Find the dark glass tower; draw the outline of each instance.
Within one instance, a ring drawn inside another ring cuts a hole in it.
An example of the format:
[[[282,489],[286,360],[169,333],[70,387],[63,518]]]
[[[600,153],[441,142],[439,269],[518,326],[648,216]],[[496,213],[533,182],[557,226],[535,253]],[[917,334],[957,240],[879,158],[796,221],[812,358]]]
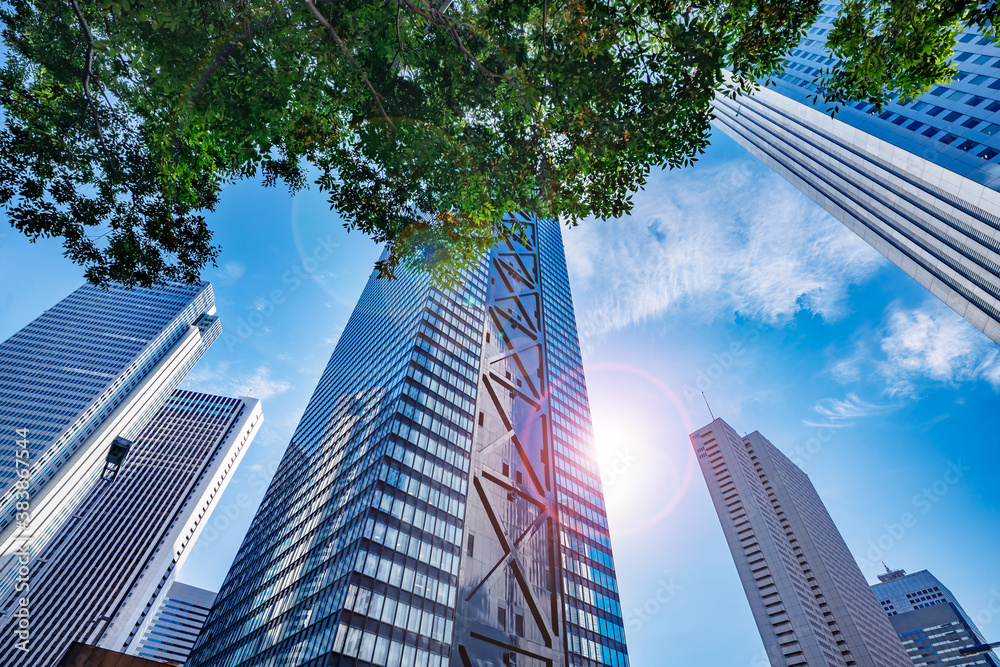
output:
[[[628,664],[599,474],[595,463],[587,399],[560,231],[557,222],[527,219],[524,241],[501,244],[467,273],[462,288],[441,291],[412,273],[390,282],[372,276],[339,341],[227,577],[188,664],[194,666],[293,666],[470,667],[474,665],[588,666]]]
[[[916,667],[933,664],[945,664],[956,667],[978,666],[999,667],[1000,663],[993,652],[962,656],[961,650],[985,645],[989,642],[947,587],[926,570],[908,574],[902,570],[888,570],[885,574],[877,576],[880,582],[871,587]]]

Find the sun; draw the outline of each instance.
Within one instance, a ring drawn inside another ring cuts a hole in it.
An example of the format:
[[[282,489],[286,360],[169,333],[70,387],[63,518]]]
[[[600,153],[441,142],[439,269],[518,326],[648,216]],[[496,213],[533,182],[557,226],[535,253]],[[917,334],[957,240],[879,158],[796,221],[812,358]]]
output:
[[[697,470],[697,462],[687,434],[694,430],[685,404],[673,390],[660,380],[643,370],[619,365],[600,365],[588,369],[595,451],[610,523],[615,526],[617,535],[638,534],[650,529],[671,514],[685,497]]]

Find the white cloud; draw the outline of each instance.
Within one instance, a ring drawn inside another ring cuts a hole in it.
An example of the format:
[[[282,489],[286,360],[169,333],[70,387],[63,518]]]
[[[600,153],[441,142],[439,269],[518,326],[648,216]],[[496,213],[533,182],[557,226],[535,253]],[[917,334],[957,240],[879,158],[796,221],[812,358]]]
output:
[[[915,394],[918,390],[915,381],[921,377],[952,385],[981,380],[986,381],[1000,389],[1000,351],[992,341],[948,307],[935,299],[929,299],[922,307],[914,309],[906,309],[895,303],[888,309],[880,346],[885,358],[877,363],[878,370],[886,379],[889,393],[907,396]]]
[[[896,406],[868,402],[860,398],[855,393],[848,393],[844,399],[828,398],[819,401],[814,407],[814,411],[824,418],[823,422],[804,421],[804,425],[817,427],[824,426],[837,428],[850,425],[851,421],[864,418],[893,409]]]
[[[652,174],[647,190],[636,194],[632,216],[608,222],[589,220],[564,235],[582,336],[597,336],[673,312],[709,321],[738,312],[771,323],[781,322],[803,309],[833,320],[845,312],[848,287],[869,278],[885,261],[878,253],[765,166],[748,155],[718,167]]]
[[[863,368],[870,355],[869,351],[863,340],[857,340],[854,344],[851,352],[848,356],[833,362],[829,370],[830,374],[838,383],[845,384],[859,381],[862,377]]]
[[[287,381],[272,378],[270,367],[266,365],[259,366],[250,373],[230,372],[230,363],[222,362],[214,366],[200,364],[189,376],[192,390],[231,396],[250,396],[263,400],[285,392],[292,387]]]
[[[235,388],[237,395],[251,395],[262,400],[286,392],[291,386],[289,382],[271,378],[270,368],[265,366],[259,366],[252,374],[235,379],[232,384]]]
[[[218,280],[225,284],[233,284],[245,274],[245,266],[241,263],[237,261],[230,261],[223,266],[221,271],[216,272],[218,276]]]

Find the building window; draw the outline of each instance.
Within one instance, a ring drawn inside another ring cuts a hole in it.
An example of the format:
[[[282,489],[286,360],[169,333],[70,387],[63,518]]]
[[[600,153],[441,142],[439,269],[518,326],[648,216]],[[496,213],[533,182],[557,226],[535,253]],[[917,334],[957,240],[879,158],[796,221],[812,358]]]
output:
[[[972,128],[976,127],[981,121],[978,118],[971,117],[962,123],[962,127]]]
[[[976,142],[971,140],[966,140],[961,144],[957,147],[961,150],[968,151],[980,145]]]
[[[968,106],[977,106],[986,100],[985,98],[978,96],[974,96],[965,102]]]
[[[922,133],[925,136],[929,137],[933,137],[939,131],[936,127],[931,126]]]
[[[951,133],[947,133],[937,140],[943,143],[949,144],[956,140],[958,136]]]
[[[978,155],[985,160],[990,160],[997,156],[1000,151],[990,147],[988,147]]]
[[[921,129],[925,124],[919,121],[918,121],[914,121],[908,125],[906,129],[913,131],[917,131]]]
[[[955,62],[963,62],[969,59],[973,54],[970,52],[963,52],[958,54],[955,58]]]
[[[948,122],[953,122],[958,119],[962,117],[961,113],[956,111],[952,111],[947,114],[943,119]]]

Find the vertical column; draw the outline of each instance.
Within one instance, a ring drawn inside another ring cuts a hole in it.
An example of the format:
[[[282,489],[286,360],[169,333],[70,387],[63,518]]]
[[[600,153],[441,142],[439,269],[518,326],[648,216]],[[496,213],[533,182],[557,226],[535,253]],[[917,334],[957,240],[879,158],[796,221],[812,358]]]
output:
[[[452,667],[471,667],[482,664],[548,667],[567,664],[563,634],[562,605],[556,582],[561,580],[557,538],[558,517],[551,442],[537,231],[534,219],[526,219],[522,238],[500,244],[491,252],[487,292],[487,308],[470,473],[462,563],[460,570]]]

